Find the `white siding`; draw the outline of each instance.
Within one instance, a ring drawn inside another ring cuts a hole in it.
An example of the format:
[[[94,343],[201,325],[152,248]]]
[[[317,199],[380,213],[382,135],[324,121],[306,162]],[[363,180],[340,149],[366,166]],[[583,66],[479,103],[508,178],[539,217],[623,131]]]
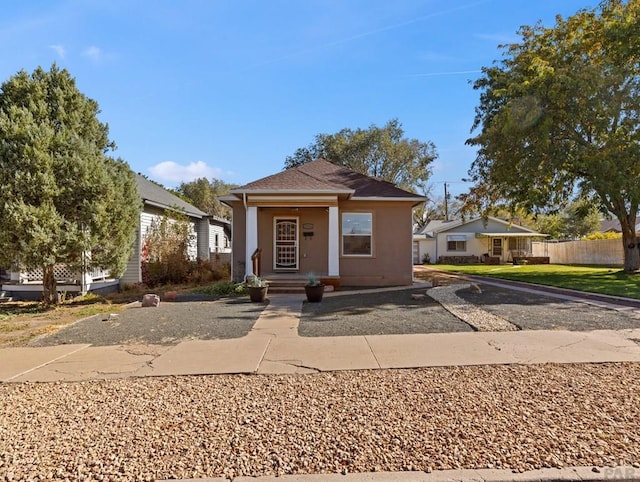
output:
[[[198,253],[198,242],[197,244],[198,236],[197,227],[196,222],[190,220],[189,225],[189,232],[191,239],[187,249],[187,255],[190,260],[194,260],[197,259]]]
[[[438,258],[442,256],[472,256],[470,255],[480,256],[488,252],[488,243],[487,238],[476,238],[474,232],[466,232],[456,231],[456,235],[466,235],[466,249],[463,251],[447,251],[447,235],[451,235],[451,230],[437,235],[436,252]]]
[[[141,275],[140,255],[141,249],[141,241],[140,230],[141,220],[140,218],[134,242],[133,252],[127,264],[124,275],[120,279],[120,284],[130,284],[142,282]]]
[[[134,251],[128,263],[124,274],[120,280],[121,283],[137,283],[142,282],[141,263],[141,253],[145,238],[154,222],[158,222],[164,217],[164,210],[145,206],[145,210],[141,214],[134,246]],[[198,254],[198,235],[205,235],[197,231],[199,220],[195,219],[191,219],[189,223],[189,231],[192,236],[192,240],[188,247],[187,253],[190,259],[195,260]],[[204,247],[208,246],[209,242],[207,240]]]
[[[210,248],[211,238],[209,218],[202,218],[197,224],[197,258],[204,260],[209,260],[210,256]]]
[[[221,225],[211,224],[210,227],[209,248],[210,252],[227,253],[231,252],[230,240],[226,234],[224,229]],[[216,239],[217,238],[218,243],[216,246]]]
[[[423,264],[423,259],[425,255],[429,253],[430,263],[437,263],[436,240],[432,238],[420,239],[422,240],[417,241],[418,247],[418,258],[417,260],[418,264]]]

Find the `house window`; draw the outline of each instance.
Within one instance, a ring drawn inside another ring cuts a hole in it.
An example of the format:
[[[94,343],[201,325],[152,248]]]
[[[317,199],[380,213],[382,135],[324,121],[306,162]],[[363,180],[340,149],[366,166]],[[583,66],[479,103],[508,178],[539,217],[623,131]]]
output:
[[[219,235],[217,232],[215,235],[215,247],[217,251],[219,248]]]
[[[466,251],[466,236],[462,235],[448,235],[447,238],[447,251],[462,252]]]
[[[362,256],[372,256],[372,213],[342,213],[342,233],[343,255]]]

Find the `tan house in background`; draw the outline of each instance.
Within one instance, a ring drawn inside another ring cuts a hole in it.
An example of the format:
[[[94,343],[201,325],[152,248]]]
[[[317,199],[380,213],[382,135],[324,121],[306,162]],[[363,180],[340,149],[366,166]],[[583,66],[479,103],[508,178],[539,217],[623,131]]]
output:
[[[233,209],[232,278],[239,282],[247,275],[255,272],[267,278],[287,275],[292,276],[314,273],[326,283],[347,286],[381,286],[412,284],[412,209],[423,202],[425,198],[398,188],[390,183],[366,176],[324,160],[319,159],[234,189],[221,200]]]

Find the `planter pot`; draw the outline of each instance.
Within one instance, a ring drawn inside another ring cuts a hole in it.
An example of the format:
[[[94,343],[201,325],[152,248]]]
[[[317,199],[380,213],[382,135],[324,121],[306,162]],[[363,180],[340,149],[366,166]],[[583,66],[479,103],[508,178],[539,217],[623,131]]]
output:
[[[266,298],[268,287],[253,287],[249,286],[248,290],[251,302],[263,302]]]
[[[322,301],[324,290],[324,284],[318,285],[306,285],[305,288],[306,297],[309,302],[318,302]]]

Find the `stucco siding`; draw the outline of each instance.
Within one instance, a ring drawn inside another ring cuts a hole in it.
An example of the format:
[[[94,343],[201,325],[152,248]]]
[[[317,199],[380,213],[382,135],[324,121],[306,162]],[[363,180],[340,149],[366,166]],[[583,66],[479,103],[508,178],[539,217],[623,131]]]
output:
[[[293,210],[289,208],[260,208],[258,215],[258,245],[262,250],[262,270],[267,273],[278,271],[274,264],[274,225],[275,219],[284,219],[288,218],[295,219],[298,224],[298,267],[297,272],[302,273],[314,272],[322,274],[327,273],[328,267],[328,211],[323,208],[302,208]]]
[[[413,265],[412,253],[413,247],[412,224],[412,205],[408,202],[362,202],[350,201],[340,204],[340,221],[342,225],[342,214],[348,212],[371,212],[373,216],[373,237],[372,256],[354,256],[344,255],[342,243],[342,227],[340,227],[340,266],[341,284],[345,286],[371,286],[402,285],[411,284],[413,279],[412,273]]]

